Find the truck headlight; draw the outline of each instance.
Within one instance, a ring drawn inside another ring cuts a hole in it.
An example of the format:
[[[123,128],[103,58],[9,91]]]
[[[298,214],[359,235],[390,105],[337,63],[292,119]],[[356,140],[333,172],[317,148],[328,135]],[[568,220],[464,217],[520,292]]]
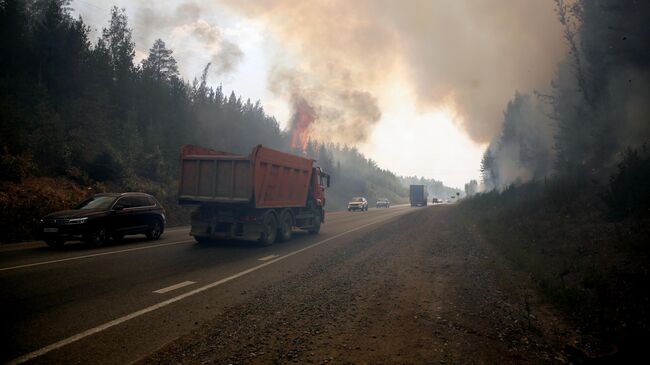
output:
[[[87,222],[88,218],[89,217],[83,217],[81,218],[77,218],[69,219],[67,223],[70,224],[82,224]]]

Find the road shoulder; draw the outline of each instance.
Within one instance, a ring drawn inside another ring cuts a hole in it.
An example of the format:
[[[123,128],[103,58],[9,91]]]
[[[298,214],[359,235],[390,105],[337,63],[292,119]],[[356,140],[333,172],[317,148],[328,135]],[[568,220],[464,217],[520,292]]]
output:
[[[248,301],[229,309],[191,333],[169,344],[139,362],[144,364],[163,363],[260,363],[283,362],[316,363],[334,362],[403,363],[549,363],[567,362],[561,350],[568,329],[551,309],[543,306],[525,279],[511,273],[505,262],[486,245],[472,227],[449,218],[448,207],[435,207],[402,217],[379,228],[284,281],[262,289]]]

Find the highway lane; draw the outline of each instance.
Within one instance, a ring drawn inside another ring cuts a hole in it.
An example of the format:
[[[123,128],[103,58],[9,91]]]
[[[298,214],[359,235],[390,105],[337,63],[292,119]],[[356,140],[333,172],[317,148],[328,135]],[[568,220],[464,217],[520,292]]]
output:
[[[36,362],[66,362],[121,363],[136,360],[189,330],[223,310],[255,293],[255,289],[269,285],[298,270],[332,249],[345,249],[345,243],[385,222],[415,209],[408,207],[395,208],[353,213],[343,212],[330,213],[320,235],[313,236],[297,232],[293,241],[266,247],[244,242],[231,242],[215,245],[198,245],[189,238],[187,228],[168,231],[160,242],[132,240],[128,243],[99,249],[88,249],[81,245],[70,245],[61,250],[52,250],[41,247],[0,251],[0,293],[3,303],[1,362],[14,359],[92,329],[100,329],[97,334],[88,335],[54,348],[35,358]],[[104,329],[103,325],[153,306],[151,310]],[[161,303],[198,290],[195,294],[158,307]],[[216,285],[212,284],[227,278],[231,279]]]

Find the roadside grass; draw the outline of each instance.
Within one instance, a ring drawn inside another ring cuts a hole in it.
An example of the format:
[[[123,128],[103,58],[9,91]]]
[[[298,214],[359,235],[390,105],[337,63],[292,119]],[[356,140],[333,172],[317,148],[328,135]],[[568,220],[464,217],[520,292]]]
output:
[[[529,276],[549,303],[559,308],[587,334],[606,344],[635,351],[641,348],[644,340],[650,333],[650,277],[648,264],[650,256],[650,221],[647,216],[629,216],[623,219],[612,220],[611,208],[602,197],[603,187],[594,185],[588,187],[556,182],[548,183],[531,183],[478,195],[460,202],[454,212],[458,219],[475,224],[478,230],[512,265],[515,270]]]

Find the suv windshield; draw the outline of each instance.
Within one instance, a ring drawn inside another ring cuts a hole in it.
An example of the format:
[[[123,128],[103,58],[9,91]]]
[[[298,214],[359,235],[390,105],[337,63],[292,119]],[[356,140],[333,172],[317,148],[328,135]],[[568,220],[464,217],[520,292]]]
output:
[[[111,207],[116,198],[109,196],[94,196],[84,201],[76,206],[75,209],[107,209]]]
[[[363,199],[359,197],[355,197],[350,201],[355,202],[362,202],[363,200]]]

